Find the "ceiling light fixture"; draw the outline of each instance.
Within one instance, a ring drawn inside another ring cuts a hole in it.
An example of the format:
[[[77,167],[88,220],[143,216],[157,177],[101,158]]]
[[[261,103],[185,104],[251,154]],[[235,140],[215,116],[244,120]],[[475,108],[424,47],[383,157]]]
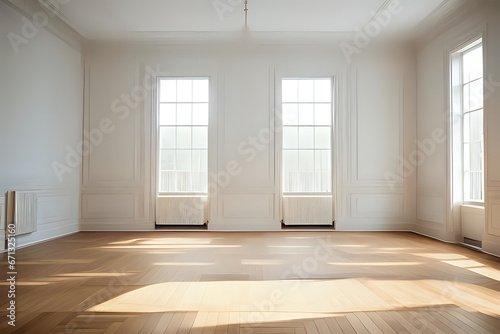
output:
[[[248,24],[248,8],[247,6],[248,2],[249,1],[245,0],[244,5],[245,21],[245,29],[248,29],[247,22]]]

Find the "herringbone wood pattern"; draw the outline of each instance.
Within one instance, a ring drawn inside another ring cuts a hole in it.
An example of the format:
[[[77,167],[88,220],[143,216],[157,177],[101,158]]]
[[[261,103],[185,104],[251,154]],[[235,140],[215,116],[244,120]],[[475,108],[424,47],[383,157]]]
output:
[[[17,250],[16,327],[9,327],[3,311],[0,327],[1,333],[478,333],[500,333],[500,264],[497,258],[455,245],[446,244],[410,233],[307,232],[236,233],[191,232],[120,233],[97,232],[78,234]],[[7,283],[0,285],[0,302],[2,311],[6,309]],[[6,254],[1,254],[2,270],[6,272]]]

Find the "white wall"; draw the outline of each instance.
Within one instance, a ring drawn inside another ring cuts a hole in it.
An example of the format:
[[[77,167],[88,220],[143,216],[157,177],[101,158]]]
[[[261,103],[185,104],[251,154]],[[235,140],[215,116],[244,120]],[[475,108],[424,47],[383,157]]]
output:
[[[238,152],[239,144],[248,149],[248,137],[258,135],[262,129],[268,129],[279,109],[275,102],[281,77],[294,76],[335,76],[337,83],[335,157],[334,167],[336,228],[343,230],[357,230],[412,229],[415,218],[415,173],[390,184],[386,180],[388,171],[398,177],[400,156],[407,158],[415,146],[415,65],[413,55],[402,48],[368,47],[349,65],[336,42],[326,40],[321,43],[264,45],[260,43],[240,44],[225,42],[187,42],[183,45],[87,45],[83,51],[86,70],[85,123],[87,130],[97,129],[102,119],[109,118],[113,128],[84,160],[81,208],[81,229],[86,230],[154,230],[154,148],[152,128],[154,111],[150,90],[147,99],[130,108],[130,114],[121,120],[117,108],[125,106],[119,99],[132,93],[135,87],[144,86],[145,67],[150,66],[162,75],[211,77],[212,120],[215,131],[211,136],[210,168],[212,172],[224,170],[228,162],[236,160],[243,170],[226,187],[222,187],[210,202],[210,229],[237,230],[274,230],[280,228],[280,199],[279,158],[275,142],[263,143],[255,158],[249,162],[250,155]]]
[[[81,138],[82,116],[82,77],[80,52],[50,32],[42,28],[28,34],[16,53],[8,37],[9,32],[22,36],[24,22],[21,14],[0,1],[0,71],[1,75],[0,88],[1,111],[0,130],[0,196],[11,190],[23,190],[36,191],[38,198],[38,231],[18,237],[17,242],[19,246],[78,231],[80,166],[75,167],[72,172],[64,175],[61,183],[52,168],[53,161],[65,162],[66,146],[76,149]]]
[[[500,35],[500,4],[496,1],[476,1],[458,13],[450,20],[443,22],[441,28],[435,28],[433,33],[419,42],[417,53],[418,92],[417,96],[417,122],[418,140],[421,141],[432,138],[432,132],[438,130],[446,134],[444,143],[436,143],[436,149],[430,154],[426,155],[424,163],[418,168],[417,187],[417,231],[436,237],[451,241],[461,241],[461,226],[452,219],[450,188],[449,144],[448,135],[448,84],[449,52],[459,45],[478,34],[484,33],[483,43],[485,56],[485,79],[491,76],[494,82],[500,82],[500,47],[497,40]],[[500,154],[498,149],[500,142],[500,114],[498,109],[500,105],[500,90],[497,84],[485,101],[486,157],[486,230],[482,239],[484,250],[500,254],[500,172]]]

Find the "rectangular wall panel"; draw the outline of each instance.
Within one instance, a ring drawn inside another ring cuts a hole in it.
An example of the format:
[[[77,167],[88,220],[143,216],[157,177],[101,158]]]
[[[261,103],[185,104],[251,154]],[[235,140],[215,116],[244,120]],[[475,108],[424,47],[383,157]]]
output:
[[[135,194],[84,194],[82,197],[82,212],[83,218],[97,219],[100,218],[134,218],[135,212]]]
[[[232,194],[230,195],[224,195],[222,201],[222,209],[223,219],[273,219],[273,195],[265,194],[245,195],[247,194]]]
[[[71,219],[71,197],[67,196],[39,196],[38,199],[38,223],[41,224]]]
[[[432,222],[440,224],[444,224],[444,198],[437,196],[419,196],[417,200],[417,219],[425,221]]]
[[[359,218],[398,218],[402,216],[403,212],[403,200],[402,195],[380,194],[351,194],[351,216]]]

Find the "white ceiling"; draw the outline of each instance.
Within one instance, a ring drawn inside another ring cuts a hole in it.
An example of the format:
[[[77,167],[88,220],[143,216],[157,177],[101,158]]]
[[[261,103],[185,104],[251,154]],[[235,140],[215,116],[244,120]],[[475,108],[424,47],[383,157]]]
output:
[[[125,33],[152,32],[156,33],[169,32],[216,32],[241,31],[244,26],[243,0],[72,0],[59,7],[59,16],[85,37],[90,38],[106,38]],[[252,31],[287,32],[352,32],[359,28],[363,28],[373,17],[374,13],[385,9],[392,0],[248,0],[248,27]],[[393,0],[400,3],[403,12],[393,16],[389,25],[383,29],[383,33],[407,31],[415,27],[433,11],[447,0]],[[216,3],[228,5],[227,9],[221,16],[214,7]]]

